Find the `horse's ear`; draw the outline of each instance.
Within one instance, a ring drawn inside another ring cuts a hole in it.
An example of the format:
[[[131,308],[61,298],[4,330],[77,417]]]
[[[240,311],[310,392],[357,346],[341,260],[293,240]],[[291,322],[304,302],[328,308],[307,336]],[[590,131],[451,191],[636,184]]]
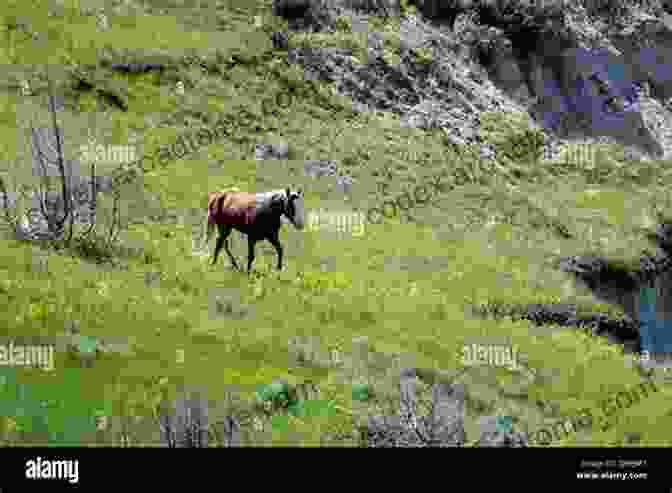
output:
[[[286,197],[289,198],[291,197],[291,192],[289,186],[286,190]]]

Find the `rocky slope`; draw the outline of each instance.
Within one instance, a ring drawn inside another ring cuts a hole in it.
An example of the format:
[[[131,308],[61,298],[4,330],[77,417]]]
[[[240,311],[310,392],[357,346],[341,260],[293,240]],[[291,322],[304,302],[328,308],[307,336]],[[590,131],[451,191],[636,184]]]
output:
[[[353,31],[366,32],[368,37],[368,60],[361,64],[345,50],[291,47],[278,41],[278,47],[287,46],[294,61],[304,66],[307,75],[335,82],[339,91],[358,102],[362,110],[373,109],[396,112],[408,125],[424,128],[441,127],[454,143],[478,143],[479,114],[485,111],[516,110],[527,112],[547,132],[550,158],[559,144],[577,140],[588,142],[615,141],[626,146],[631,156],[644,159],[669,157],[672,140],[670,102],[672,87],[667,59],[672,39],[670,16],[661,2],[656,1],[641,5],[630,2],[595,2],[587,0],[545,3],[543,7],[534,7],[522,0],[475,1],[425,0],[415,9],[401,8],[394,2],[331,0],[325,4],[303,0],[276,2],[276,12],[289,18],[291,28],[333,32],[339,15],[350,17]],[[385,34],[370,28],[371,13],[394,16],[396,11],[402,11],[398,36],[400,40],[398,64],[385,58]],[[431,52],[429,63],[418,63],[422,49]],[[490,151],[484,150],[485,157],[493,157]]]
[[[343,17],[348,18],[349,29],[367,37],[367,53],[364,59],[347,49],[292,44],[291,33],[273,33],[275,48],[289,51],[290,59],[304,68],[306,76],[334,83],[339,93],[352,99],[359,111],[383,111],[397,114],[403,125],[424,129],[441,129],[453,145],[476,144],[483,159],[499,160],[496,150],[482,140],[481,114],[493,111],[526,113],[546,138],[544,159],[557,160],[562,148],[571,143],[617,143],[625,146],[626,158],[638,160],[670,159],[672,148],[672,84],[669,52],[672,47],[672,3],[661,0],[642,3],[582,0],[534,3],[521,0],[416,0],[416,8],[393,0],[331,0],[325,3],[306,0],[277,0],[275,13],[289,19],[290,30],[335,33],[343,28]],[[636,272],[622,272],[604,259],[579,255],[565,258],[558,267],[574,275],[600,298],[624,306],[631,317],[616,321],[602,315],[581,319],[571,307],[529,306],[521,316],[538,324],[551,323],[592,328],[592,332],[624,345],[627,351],[638,350],[637,318],[624,300],[634,296],[640,285],[670,269],[666,223],[662,222],[655,239],[662,253],[643,257]],[[364,440],[373,445],[465,444],[461,419],[448,419],[438,435],[430,424],[434,422],[431,414],[417,420],[418,425],[411,430],[400,416],[376,416],[361,429]],[[492,416],[492,437],[484,423],[479,445],[514,446],[527,443],[527,437],[504,436]],[[382,31],[373,14],[398,20],[399,32]],[[457,416],[459,405],[446,415]]]

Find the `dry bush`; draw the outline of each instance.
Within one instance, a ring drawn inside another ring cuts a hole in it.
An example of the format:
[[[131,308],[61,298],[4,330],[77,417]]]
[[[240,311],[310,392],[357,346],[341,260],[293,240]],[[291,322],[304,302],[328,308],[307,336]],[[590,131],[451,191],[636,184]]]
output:
[[[15,238],[27,241],[37,241],[46,242],[57,249],[70,248],[83,254],[99,257],[117,241],[120,229],[119,216],[119,194],[108,177],[97,176],[95,164],[91,163],[89,176],[85,178],[73,173],[73,161],[66,159],[63,141],[63,133],[57,121],[57,102],[49,79],[49,107],[52,123],[51,127],[37,127],[31,123],[30,132],[33,172],[38,178],[38,184],[25,186],[18,190],[8,190],[5,180],[0,176],[0,191],[5,220]],[[108,231],[104,234],[97,230],[101,209],[98,197],[101,192],[112,192],[113,200]]]

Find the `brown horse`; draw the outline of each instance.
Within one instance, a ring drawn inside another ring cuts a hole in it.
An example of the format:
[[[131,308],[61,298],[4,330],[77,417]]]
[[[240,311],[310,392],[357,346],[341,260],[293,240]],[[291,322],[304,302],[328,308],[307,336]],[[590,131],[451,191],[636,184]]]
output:
[[[256,194],[244,192],[223,191],[210,193],[208,197],[208,212],[204,224],[206,245],[209,240],[216,225],[219,233],[213,256],[212,264],[214,266],[223,245],[235,269],[240,270],[229,248],[228,237],[233,228],[248,236],[248,274],[255,258],[254,249],[256,243],[261,240],[266,239],[273,245],[278,255],[277,269],[282,270],[283,249],[279,241],[279,230],[282,223],[280,217],[284,215],[299,231],[304,228],[305,215],[303,205],[303,196],[301,190],[294,192],[288,188],[284,190],[278,190]]]

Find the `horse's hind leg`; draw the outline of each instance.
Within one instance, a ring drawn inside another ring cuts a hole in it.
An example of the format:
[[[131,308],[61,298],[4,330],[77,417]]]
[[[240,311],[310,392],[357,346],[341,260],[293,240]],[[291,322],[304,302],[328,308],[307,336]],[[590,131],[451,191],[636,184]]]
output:
[[[224,246],[235,267],[237,268],[235,261],[228,247],[228,237],[231,231],[231,228],[223,227],[219,227],[219,235],[217,239],[212,262],[212,265],[215,265],[222,247]]]
[[[220,233],[218,236],[215,247],[212,260],[211,265],[215,265],[224,241],[224,236]]]
[[[269,242],[273,245],[276,251],[278,256],[278,260],[277,269],[282,271],[283,249],[279,241],[277,233],[268,237]]]
[[[229,240],[228,238],[231,232],[231,228],[229,227],[222,230],[221,237],[223,239],[224,247],[231,261],[233,266],[236,270],[240,270],[234,257],[231,252],[229,248]]]

